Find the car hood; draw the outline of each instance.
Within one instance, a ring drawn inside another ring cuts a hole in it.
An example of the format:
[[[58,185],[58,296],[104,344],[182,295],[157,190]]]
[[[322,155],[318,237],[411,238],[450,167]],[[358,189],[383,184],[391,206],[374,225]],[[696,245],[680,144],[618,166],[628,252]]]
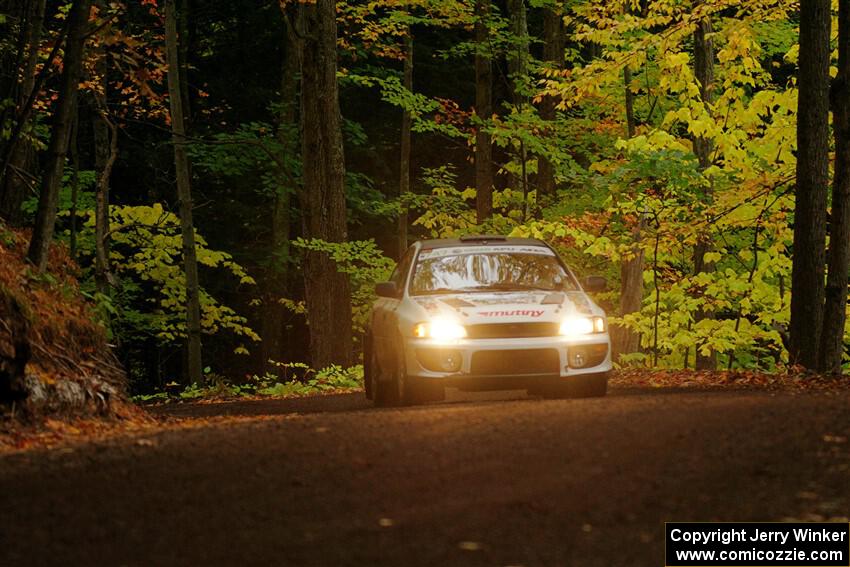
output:
[[[581,291],[569,292],[506,292],[445,294],[434,296],[421,296],[412,298],[432,317],[442,316],[460,318],[464,324],[470,324],[530,322],[557,322],[568,316],[601,314],[599,308]]]

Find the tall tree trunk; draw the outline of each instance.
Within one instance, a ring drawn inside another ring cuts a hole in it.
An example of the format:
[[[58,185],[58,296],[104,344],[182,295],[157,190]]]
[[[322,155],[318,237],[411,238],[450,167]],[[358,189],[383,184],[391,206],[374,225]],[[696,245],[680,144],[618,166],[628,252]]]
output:
[[[98,88],[94,89],[91,97],[92,107],[92,119],[96,180],[95,209],[95,278],[98,288],[102,291],[112,284],[112,278],[109,263],[109,193],[111,172],[117,156],[117,127],[108,117],[107,93],[108,83],[108,55],[102,42],[96,52],[96,60],[94,68],[95,76],[91,78],[98,83]],[[97,5],[101,10],[105,9],[105,0],[95,0]]]
[[[262,362],[267,372],[274,373],[279,369],[269,361],[280,362],[285,360],[284,338],[287,310],[279,301],[287,296],[292,282],[290,257],[291,205],[293,186],[289,172],[281,169],[279,173],[278,191],[273,204],[271,234],[271,263],[264,287],[265,298],[261,326],[262,341],[261,346]],[[297,108],[298,82],[300,70],[300,45],[293,31],[286,34],[285,53],[282,66],[280,110],[277,137],[281,148],[280,163],[286,162],[287,155],[297,150],[297,139],[294,133],[297,129]],[[281,5],[282,14],[286,23],[290,23],[289,13],[296,12],[291,5]]]
[[[182,105],[179,54],[179,40],[177,32],[177,16],[175,8],[175,0],[166,0],[165,18],[168,71],[168,81],[172,134],[181,226],[184,267],[186,282],[187,346],[187,370],[190,383],[201,383],[202,377],[200,308],[199,299],[199,284],[196,254],[189,169],[189,161],[186,149],[185,125]]]
[[[562,14],[553,7],[545,7],[543,16],[544,20],[543,59],[547,62],[552,63],[558,68],[562,68],[564,64],[564,27]],[[554,196],[556,192],[556,184],[554,166],[546,157],[540,155],[538,165],[538,188],[539,196]],[[554,122],[556,118],[556,109],[557,101],[555,97],[547,96],[541,101],[540,110],[540,117],[547,121]]]
[[[642,237],[642,231],[645,221],[641,218],[636,220],[632,232],[631,258],[622,260],[620,270],[621,274],[620,317],[640,311],[643,297],[643,283],[644,253],[640,244]],[[615,361],[622,355],[637,352],[640,347],[640,336],[623,325],[612,329],[612,341]],[[624,82],[627,135],[630,139],[635,134],[634,97],[630,87],[631,79],[631,71],[627,65],[624,69]]]
[[[33,145],[18,139],[10,150],[9,163],[3,179],[3,184],[0,188],[0,216],[13,225],[20,225],[23,221],[23,214],[21,207],[32,184],[25,176],[34,160]],[[17,97],[17,108],[23,108],[35,87],[35,77],[45,14],[46,0],[33,0],[28,4],[27,29],[24,36],[26,40],[26,58],[23,69],[21,87]],[[22,126],[25,132],[28,128],[28,124]]]
[[[521,83],[527,72],[529,53],[529,40],[525,0],[507,0],[507,8],[509,13],[512,38],[514,44],[510,46],[507,58],[509,76],[512,80],[511,84],[513,101],[515,106],[520,107],[525,103],[526,97],[520,91]]]
[[[816,369],[823,317],[827,186],[829,181],[829,83],[831,4],[829,0],[809,0],[800,3],[800,25],[798,79],[797,159],[790,325],[789,330],[789,360],[808,369]]]
[[[475,0],[475,13],[476,19],[474,27],[476,50],[475,55],[476,113],[481,121],[489,121],[493,113],[492,102],[492,76],[491,49],[489,43],[489,26],[490,0]],[[476,204],[477,220],[480,224],[492,216],[493,173],[491,135],[485,131],[485,125],[478,125],[476,132],[475,146]]]
[[[109,242],[108,238],[110,225],[109,194],[111,173],[118,154],[118,127],[107,115],[107,110],[105,105],[97,109],[98,116],[95,120],[96,160],[95,231],[95,278],[98,288],[103,291],[114,283],[109,262]],[[100,128],[106,129],[104,133],[97,133]],[[98,141],[99,136],[105,136],[105,139]]]
[[[79,178],[80,166],[78,137],[79,139],[79,112],[76,112],[73,121],[69,144],[69,152],[72,166],[71,181],[71,202],[69,214],[70,218],[70,226],[69,249],[70,255],[73,260],[77,261],[78,206],[79,190]]]
[[[408,247],[408,211],[404,199],[410,188],[411,173],[410,169],[411,147],[411,130],[412,124],[411,113],[405,109],[402,114],[400,152],[400,174],[399,183],[400,211],[398,221],[398,259],[401,259]],[[413,39],[409,26],[405,38],[405,54],[403,74],[403,86],[411,93],[413,89]]]
[[[713,102],[714,76],[714,54],[713,41],[710,35],[713,31],[711,21],[706,19],[698,24],[694,34],[694,65],[695,77],[699,81],[702,101],[707,106]],[[711,250],[711,238],[708,229],[698,236],[698,241],[694,248],[694,274],[714,271],[714,264],[705,261],[705,255]],[[711,140],[698,136],[694,141],[694,151],[698,159],[700,169],[705,170],[711,165],[713,148],[713,144]],[[717,362],[716,354],[713,350],[707,355],[701,354],[700,349],[701,345],[696,345],[695,366],[697,370],[716,370]],[[695,323],[707,319],[712,319],[714,315],[711,309],[700,308],[695,315]],[[710,204],[713,198],[710,188],[706,190],[705,200],[706,204]]]
[[[76,109],[78,86],[81,75],[85,35],[90,9],[90,0],[74,0],[68,16],[69,36],[63,62],[63,69],[58,100],[53,119],[47,159],[41,184],[35,225],[28,251],[28,258],[41,272],[46,268],[49,250],[55,227],[59,188],[63,173],[73,115]]]
[[[643,220],[637,220],[632,231],[632,237],[631,258],[621,261],[621,281],[620,316],[628,315],[640,311],[643,298],[643,286],[644,252],[640,244],[642,237],[642,229],[645,224]],[[620,355],[638,352],[640,345],[640,336],[623,325],[615,328],[612,339],[615,361]]]
[[[513,105],[522,112],[527,102],[527,95],[522,92],[528,75],[529,41],[525,0],[508,0],[507,7],[509,13],[511,33],[514,44],[510,46],[507,58],[508,72],[511,82]],[[529,190],[527,171],[527,154],[524,142],[520,140],[517,149],[521,172],[518,180],[514,174],[509,174],[509,186],[515,189],[520,188],[523,193],[523,221],[527,218],[530,208],[528,200]]]
[[[191,0],[179,0],[178,13],[178,33],[180,38],[178,56],[179,54],[180,74],[180,90],[184,119],[184,129],[189,132],[191,120],[191,103],[189,87],[189,55],[190,37],[189,26],[191,6]]]
[[[850,269],[850,0],[839,0],[838,13],[838,71],[831,95],[833,107],[833,131],[835,142],[835,159],[832,195],[832,211],[830,219],[830,234],[822,334],[820,344],[820,372],[840,375],[844,350],[844,333],[847,304],[848,273]]]
[[[304,225],[307,238],[343,243],[347,238],[347,216],[344,181],[345,172],[337,80],[336,17],[334,0],[317,0],[312,4],[301,4],[304,28],[302,59],[301,119]],[[350,365],[352,358],[352,320],[350,283],[347,275],[340,272],[328,254],[316,251],[307,251],[304,263],[305,291],[312,363],[315,368],[322,368],[331,364]]]

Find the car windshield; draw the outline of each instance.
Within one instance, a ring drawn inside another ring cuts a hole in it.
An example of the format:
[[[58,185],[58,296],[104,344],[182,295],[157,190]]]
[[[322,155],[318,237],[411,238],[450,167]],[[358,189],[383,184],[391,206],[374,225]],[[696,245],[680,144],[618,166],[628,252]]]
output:
[[[479,291],[576,290],[575,284],[550,249],[540,246],[519,247],[515,246],[495,247],[440,248],[421,251],[412,279],[410,291],[411,295],[421,295]]]

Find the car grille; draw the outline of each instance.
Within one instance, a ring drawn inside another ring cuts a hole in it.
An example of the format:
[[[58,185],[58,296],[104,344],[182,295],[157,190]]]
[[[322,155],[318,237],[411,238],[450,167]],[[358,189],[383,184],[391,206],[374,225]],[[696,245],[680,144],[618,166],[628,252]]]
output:
[[[559,335],[559,325],[556,323],[534,322],[528,323],[499,323],[468,325],[467,328],[468,337],[475,339],[510,338],[519,338],[550,337]]]
[[[559,374],[560,366],[559,352],[555,349],[532,349],[522,350],[478,351],[473,354],[471,364],[471,374],[476,375],[520,375],[543,374]]]

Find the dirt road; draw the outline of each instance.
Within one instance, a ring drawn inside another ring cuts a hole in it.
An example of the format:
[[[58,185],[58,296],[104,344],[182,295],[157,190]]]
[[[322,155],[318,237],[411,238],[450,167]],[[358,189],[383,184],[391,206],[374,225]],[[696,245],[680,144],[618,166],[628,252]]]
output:
[[[244,415],[251,419],[61,450],[14,455],[0,459],[0,565],[324,565],[651,566],[662,566],[664,521],[768,521],[846,517],[850,511],[850,394],[614,390],[606,399],[576,400],[511,399],[462,401],[412,408],[372,410],[358,394],[291,400],[174,407],[165,411],[187,419],[216,414]]]

